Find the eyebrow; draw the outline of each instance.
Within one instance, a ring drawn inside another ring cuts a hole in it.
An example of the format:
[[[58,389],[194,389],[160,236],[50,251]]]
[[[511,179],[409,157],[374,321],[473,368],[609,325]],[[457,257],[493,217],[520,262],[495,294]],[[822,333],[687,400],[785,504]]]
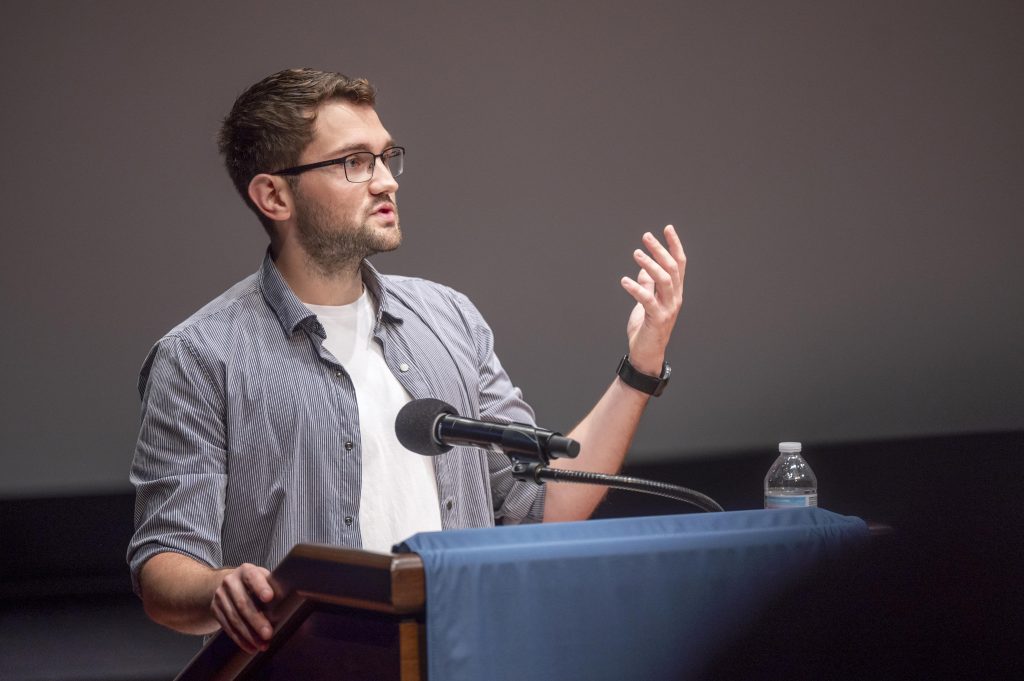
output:
[[[327,159],[333,159],[341,157],[351,153],[362,151],[372,151],[367,144],[361,143],[353,143],[341,147],[334,150],[327,155]],[[390,136],[385,143],[383,148],[387,149],[398,145]]]

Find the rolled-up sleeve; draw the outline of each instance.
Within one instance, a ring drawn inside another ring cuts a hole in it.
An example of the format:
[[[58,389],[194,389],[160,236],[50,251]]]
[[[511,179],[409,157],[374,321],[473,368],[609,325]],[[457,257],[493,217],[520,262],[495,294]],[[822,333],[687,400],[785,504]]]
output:
[[[184,554],[213,567],[222,565],[221,533],[226,483],[225,399],[209,367],[203,364],[185,338],[170,334],[154,347],[143,366],[139,383],[142,405],[141,427],[129,478],[136,489],[135,530],[127,552],[134,590],[139,593],[139,573],[144,563],[155,554],[168,551]]]

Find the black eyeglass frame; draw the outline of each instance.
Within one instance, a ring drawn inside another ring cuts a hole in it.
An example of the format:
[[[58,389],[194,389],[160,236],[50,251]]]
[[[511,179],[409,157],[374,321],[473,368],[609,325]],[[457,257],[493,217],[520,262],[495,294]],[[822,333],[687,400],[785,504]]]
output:
[[[385,149],[378,155],[368,151],[354,152],[338,158],[288,168],[269,173],[273,175],[279,175],[294,176],[312,170],[333,165],[342,165],[347,181],[354,183],[363,183],[372,180],[378,158],[387,165],[384,156],[391,152],[396,150],[400,151],[404,170],[405,147],[400,146],[392,146]],[[371,154],[372,158],[369,177],[364,180],[351,180],[348,175],[348,168],[344,165],[347,159],[360,154]],[[401,176],[401,171],[392,177]]]

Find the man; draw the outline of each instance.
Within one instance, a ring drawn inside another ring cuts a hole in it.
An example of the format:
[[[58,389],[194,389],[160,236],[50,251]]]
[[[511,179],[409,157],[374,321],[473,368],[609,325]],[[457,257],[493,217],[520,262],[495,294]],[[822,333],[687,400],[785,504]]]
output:
[[[273,630],[256,603],[273,599],[268,573],[298,542],[318,542],[383,550],[416,531],[588,518],[604,492],[588,486],[551,484],[546,488],[513,480],[506,458],[471,448],[456,448],[441,457],[423,458],[400,447],[394,435],[394,414],[411,399],[434,396],[454,405],[464,415],[485,420],[533,422],[533,414],[496,359],[490,329],[466,297],[436,283],[378,274],[365,258],[400,246],[401,232],[396,196],[405,156],[378,119],[372,86],[337,74],[301,69],[275,73],[241,94],[222,126],[219,145],[236,188],[270,234],[270,245],[261,270],[227,291],[165,336],[152,350],[139,377],[144,413],[131,476],[137,490],[136,531],[127,553],[135,585],[152,619],[185,633],[210,633],[220,626],[247,652],[264,649]],[[564,467],[614,473],[620,466],[646,403],[667,381],[665,349],[682,302],[685,255],[673,227],[664,228],[665,245],[648,232],[633,257],[641,269],[636,280],[623,277],[622,286],[637,302],[627,324],[629,354],[609,388],[570,436],[582,444],[579,458],[557,462]]]

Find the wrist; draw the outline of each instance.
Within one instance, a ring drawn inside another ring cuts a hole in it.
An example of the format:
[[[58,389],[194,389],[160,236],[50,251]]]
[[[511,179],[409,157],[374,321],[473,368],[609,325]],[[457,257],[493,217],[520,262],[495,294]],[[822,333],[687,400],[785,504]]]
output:
[[[658,377],[662,374],[665,364],[665,359],[663,355],[657,358],[643,357],[637,356],[631,353],[627,353],[628,360],[633,369],[645,375]]]

